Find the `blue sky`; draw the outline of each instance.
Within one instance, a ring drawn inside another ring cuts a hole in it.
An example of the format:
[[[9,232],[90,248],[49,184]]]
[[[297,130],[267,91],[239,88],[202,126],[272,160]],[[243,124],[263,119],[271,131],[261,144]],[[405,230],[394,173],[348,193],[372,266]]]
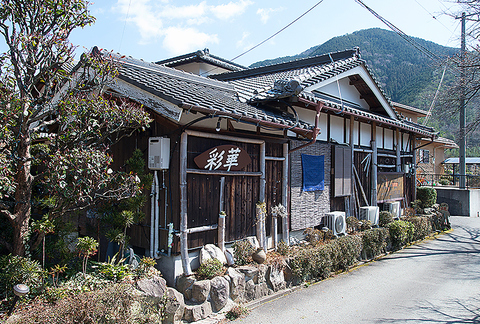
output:
[[[208,0],[201,1],[184,0],[98,0],[90,6],[92,14],[97,18],[95,25],[74,31],[70,39],[72,43],[80,46],[79,52],[90,49],[95,46],[148,61],[156,61],[206,48],[210,48],[210,53],[227,59],[231,59],[277,32],[316,4],[318,0],[287,1],[283,0]],[[237,63],[247,65],[265,59],[297,54],[313,46],[321,44],[333,37],[372,27],[388,28],[354,0],[325,0],[314,9],[283,32],[253,51],[237,59]],[[365,3],[407,34],[433,41],[441,45],[459,47],[459,21],[448,16],[443,12],[457,13],[460,9],[451,2],[439,0],[364,0]]]

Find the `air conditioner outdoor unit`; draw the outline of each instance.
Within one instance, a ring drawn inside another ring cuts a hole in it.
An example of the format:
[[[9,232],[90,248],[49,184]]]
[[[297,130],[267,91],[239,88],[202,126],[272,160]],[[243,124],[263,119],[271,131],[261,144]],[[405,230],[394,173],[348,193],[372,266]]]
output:
[[[334,211],[336,212],[331,212],[326,214],[325,217],[325,226],[331,230],[332,230],[334,235],[338,236],[339,235],[345,235],[346,229],[346,225],[345,212]]]
[[[148,156],[148,168],[152,170],[165,170],[169,168],[170,148],[170,138],[164,137],[149,137]]]
[[[400,218],[401,214],[400,202],[398,201],[396,202],[394,202],[384,203],[384,210],[388,211],[394,215],[394,218]]]
[[[378,225],[379,221],[379,208],[376,206],[367,206],[363,207],[360,207],[359,220],[370,220],[372,226],[377,225]]]

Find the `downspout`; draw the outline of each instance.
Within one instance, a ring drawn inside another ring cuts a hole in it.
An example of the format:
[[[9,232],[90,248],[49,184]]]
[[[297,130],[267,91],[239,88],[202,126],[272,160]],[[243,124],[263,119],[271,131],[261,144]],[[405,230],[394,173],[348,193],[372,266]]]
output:
[[[313,132],[313,137],[311,141],[305,144],[292,149],[288,152],[289,154],[293,152],[301,149],[316,143],[317,137],[320,132],[320,130],[318,126],[319,123],[320,113],[324,105],[323,102],[318,102],[317,106],[316,107],[316,113],[315,124]]]
[[[159,220],[160,216],[159,205],[160,198],[159,189],[158,175],[156,171],[155,171],[154,175],[155,179],[155,190],[156,194],[155,205],[155,230],[154,228],[155,233],[155,237],[154,242],[155,242],[154,251],[154,255],[156,259],[160,258],[159,253],[159,225],[160,227]]]
[[[155,234],[155,213],[156,193],[155,191],[157,175],[157,171],[154,171],[154,173],[151,190],[151,209],[150,230],[150,255],[151,259],[156,257],[155,248],[154,250]]]

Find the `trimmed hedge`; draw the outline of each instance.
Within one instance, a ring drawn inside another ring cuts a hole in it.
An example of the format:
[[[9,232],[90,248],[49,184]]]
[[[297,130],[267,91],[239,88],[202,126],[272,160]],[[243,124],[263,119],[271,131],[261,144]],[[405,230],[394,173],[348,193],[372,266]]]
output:
[[[410,217],[406,219],[406,221],[412,223],[414,227],[413,236],[413,240],[419,240],[423,239],[431,233],[433,232],[432,224],[432,220],[431,219],[427,217],[422,217],[416,216],[414,217]]]
[[[413,238],[414,232],[414,225],[409,222],[401,220],[395,220],[387,225],[388,228],[393,249],[396,250],[400,249],[403,246],[411,242]]]
[[[363,249],[362,254],[366,259],[372,259],[378,256],[386,251],[387,246],[390,239],[389,234],[389,230],[386,228],[376,228],[369,230],[365,231],[361,233]]]

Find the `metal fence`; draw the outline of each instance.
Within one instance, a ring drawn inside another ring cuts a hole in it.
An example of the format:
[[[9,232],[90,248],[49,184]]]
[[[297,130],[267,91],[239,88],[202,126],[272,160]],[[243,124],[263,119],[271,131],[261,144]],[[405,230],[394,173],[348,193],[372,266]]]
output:
[[[428,174],[418,173],[416,179],[417,186],[442,186],[459,187],[460,177],[466,177],[466,188],[480,188],[480,175],[471,175],[469,174],[465,175],[453,174],[455,175],[441,174]]]

